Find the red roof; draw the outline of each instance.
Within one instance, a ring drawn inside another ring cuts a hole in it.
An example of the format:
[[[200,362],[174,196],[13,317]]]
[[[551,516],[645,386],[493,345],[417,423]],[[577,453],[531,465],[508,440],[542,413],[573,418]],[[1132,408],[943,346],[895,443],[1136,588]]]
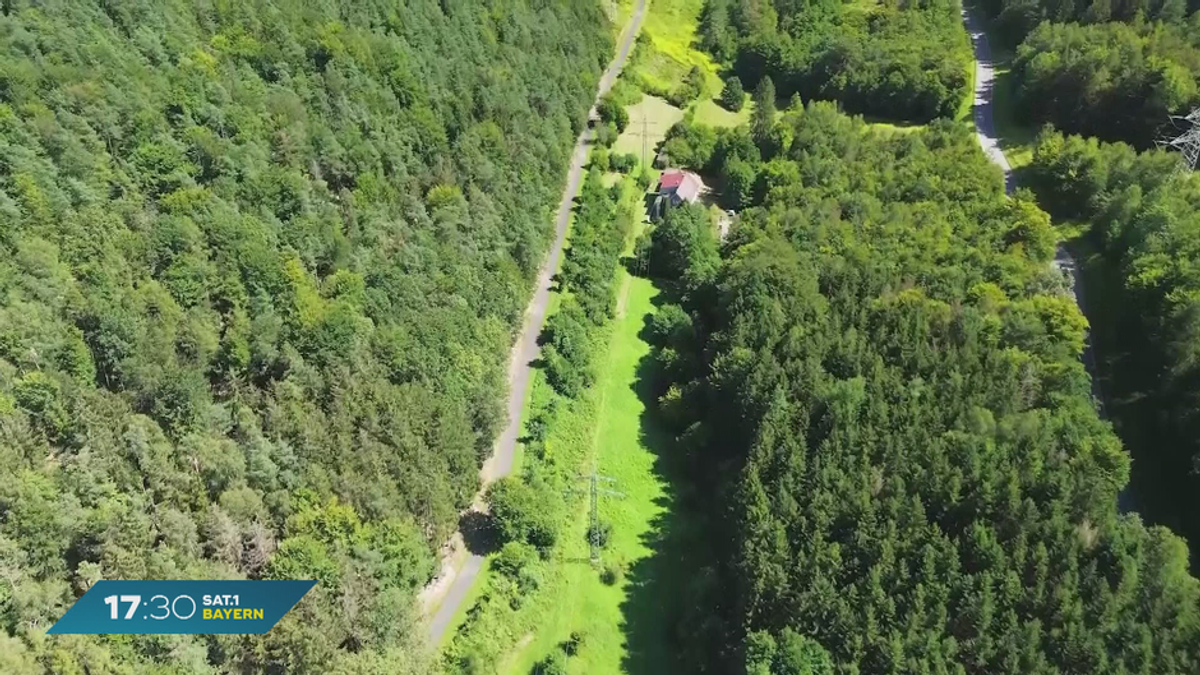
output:
[[[678,188],[685,178],[685,172],[677,170],[670,170],[663,173],[660,179],[660,189],[663,190]]]
[[[698,176],[688,171],[676,169],[670,169],[662,174],[659,185],[659,193],[672,195],[676,204],[683,201],[692,202],[699,197],[704,188],[702,181]]]

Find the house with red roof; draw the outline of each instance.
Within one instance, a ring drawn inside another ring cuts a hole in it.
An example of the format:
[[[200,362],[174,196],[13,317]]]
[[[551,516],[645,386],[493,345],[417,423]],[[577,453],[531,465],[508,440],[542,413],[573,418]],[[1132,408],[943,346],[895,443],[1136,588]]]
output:
[[[674,207],[686,203],[695,203],[707,188],[698,175],[689,171],[678,169],[668,169],[661,175],[658,187],[658,193],[651,208],[651,217],[653,221],[661,218],[667,205]]]

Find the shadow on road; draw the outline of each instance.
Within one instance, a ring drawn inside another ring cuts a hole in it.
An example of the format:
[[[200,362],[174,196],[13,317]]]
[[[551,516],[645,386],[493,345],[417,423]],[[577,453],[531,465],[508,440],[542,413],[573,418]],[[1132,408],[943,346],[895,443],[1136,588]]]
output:
[[[464,513],[459,519],[459,530],[463,537],[464,543],[468,551],[475,555],[485,556],[498,549],[498,538],[492,518],[488,515],[472,509]]]

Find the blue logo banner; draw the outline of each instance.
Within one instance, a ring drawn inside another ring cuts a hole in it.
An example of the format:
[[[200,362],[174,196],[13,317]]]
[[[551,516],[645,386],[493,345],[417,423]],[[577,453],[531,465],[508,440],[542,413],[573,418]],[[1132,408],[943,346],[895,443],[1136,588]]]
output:
[[[312,580],[251,581],[246,580],[102,580],[92,586],[49,630],[48,634],[262,634],[270,630],[317,582]]]

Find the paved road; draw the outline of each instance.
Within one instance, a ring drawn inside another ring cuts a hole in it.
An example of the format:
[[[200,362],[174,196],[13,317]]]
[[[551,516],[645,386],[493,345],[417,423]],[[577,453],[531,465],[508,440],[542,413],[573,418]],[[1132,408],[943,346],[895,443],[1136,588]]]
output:
[[[572,157],[566,186],[557,212],[555,238],[551,249],[540,271],[534,294],[527,308],[522,329],[513,348],[509,369],[508,422],[494,446],[493,455],[485,462],[481,471],[481,482],[484,486],[511,473],[521,419],[521,415],[533,363],[539,356],[538,339],[546,313],[553,276],[557,270],[574,200],[578,193],[593,131],[586,127],[578,138]],[[484,561],[481,556],[472,554],[455,576],[429,626],[430,645],[437,645],[469,591]],[[627,25],[618,52],[600,79],[596,98],[597,102],[614,84],[631,50],[645,11],[646,0],[639,1]]]
[[[976,13],[968,10],[964,7],[962,11],[963,21],[971,40],[976,62],[976,71],[973,113],[977,138],[986,155],[1004,172],[1006,193],[1011,194],[1016,190],[1015,176],[1001,148],[995,126],[993,106],[994,80],[994,63],[984,26],[984,20]],[[1053,263],[1058,270],[1070,273],[1072,281],[1072,291],[1075,302],[1082,312],[1086,308],[1083,282],[1078,264],[1065,244],[1059,243]],[[1106,416],[1103,393],[1101,389],[1090,337],[1085,343],[1082,359],[1090,375],[1093,397],[1096,401],[1101,415]],[[1128,485],[1118,496],[1118,508],[1122,513],[1135,510],[1135,500]]]

